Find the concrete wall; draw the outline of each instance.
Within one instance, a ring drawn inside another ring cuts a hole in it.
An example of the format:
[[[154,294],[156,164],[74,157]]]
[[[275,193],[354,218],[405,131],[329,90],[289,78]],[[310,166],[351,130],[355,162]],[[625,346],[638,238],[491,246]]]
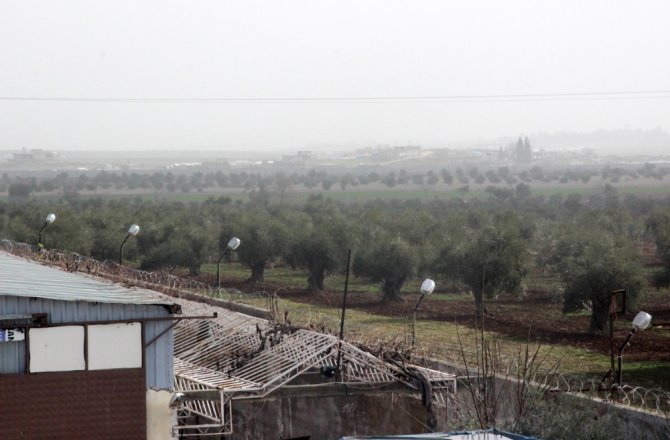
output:
[[[418,394],[400,384],[387,385],[383,387],[359,384],[324,383],[322,378],[314,374],[307,374],[263,399],[236,400],[232,402],[233,435],[225,438],[244,440],[261,439],[288,439],[308,436],[312,439],[337,439],[344,435],[383,435],[420,433],[429,432],[428,412],[421,402]],[[608,420],[622,421],[628,438],[639,440],[670,440],[670,423],[667,418],[660,417],[630,408],[591,399],[579,395],[551,393],[545,399],[558,397],[569,402],[556,407],[561,413],[552,423],[568,420],[580,421],[588,429],[602,430],[603,425],[610,426]],[[457,393],[449,398],[448,408],[434,406],[435,431],[452,431],[477,428],[472,397],[465,379],[460,380]],[[518,408],[519,383],[511,379],[499,378],[488,385],[496,387],[495,423],[499,429],[516,420]],[[554,410],[551,405],[543,409],[543,417]],[[590,426],[589,420],[593,420],[600,425]],[[211,398],[218,399],[218,392]],[[569,410],[578,411],[574,415]]]
[[[234,432],[231,439],[238,440],[269,439],[287,439],[309,435],[314,440],[322,440],[337,439],[343,435],[403,434],[431,432],[426,427],[426,410],[419,399],[402,390],[386,392],[372,390],[368,388],[367,392],[358,394],[359,390],[351,389],[350,396],[343,388],[315,393],[303,392],[299,395],[286,395],[257,400],[233,401],[233,414]],[[446,429],[446,415],[443,409],[439,409],[436,414],[438,421],[438,429]]]
[[[147,440],[173,440],[172,428],[176,423],[176,412],[169,407],[169,405],[173,392],[156,390],[148,390],[146,394],[147,428]]]

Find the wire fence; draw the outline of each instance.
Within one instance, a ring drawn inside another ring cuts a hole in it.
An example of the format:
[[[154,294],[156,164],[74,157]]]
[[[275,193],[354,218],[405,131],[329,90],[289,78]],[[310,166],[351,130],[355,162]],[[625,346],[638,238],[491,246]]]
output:
[[[543,377],[533,377],[532,380],[542,384],[543,388],[550,393],[561,393],[582,394],[601,401],[614,403],[659,415],[670,419],[670,392],[657,388],[647,388],[639,386],[625,384],[621,385],[617,384],[607,387],[599,378],[570,375],[557,372]]]
[[[68,253],[4,239],[0,241],[0,247],[11,254],[62,268],[71,272],[79,272],[101,277],[124,285],[145,288],[176,297],[194,295],[214,299],[248,309],[252,308],[271,321],[289,321],[316,331],[337,335],[340,323],[340,310],[336,307],[313,307],[309,305],[296,306],[293,302],[280,299],[280,289],[274,292],[259,291],[248,293],[235,289],[225,289],[197,280],[185,278],[162,272],[145,271],[121,265],[112,261],[101,261],[75,253]],[[437,359],[446,361],[460,374],[466,376],[472,373],[472,363],[470,370],[458,366],[470,362],[477,362],[481,356],[481,347],[476,344],[465,345],[461,340],[437,341],[431,337],[419,338],[416,344],[411,344],[415,333],[414,323],[409,314],[406,319],[397,320],[392,326],[348,322],[346,328],[346,341],[362,347],[383,358],[399,354],[404,358],[420,363],[424,360]],[[604,386],[601,379],[561,373],[553,368],[537,368],[518,376],[522,366],[517,355],[499,352],[499,361],[496,366],[498,375],[512,379],[520,379],[535,384],[550,393],[571,393],[583,395],[602,401],[611,402],[670,418],[670,392],[656,388],[652,389],[633,385]]]

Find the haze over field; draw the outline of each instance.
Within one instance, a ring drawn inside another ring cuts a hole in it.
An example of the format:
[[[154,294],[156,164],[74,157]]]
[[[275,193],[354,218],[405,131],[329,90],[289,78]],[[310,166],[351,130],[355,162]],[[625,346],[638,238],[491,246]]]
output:
[[[0,3],[0,146],[2,150],[33,148],[76,150],[189,149],[269,150],[410,143],[436,148],[458,142],[544,132],[636,129],[659,130],[666,141],[653,145],[654,153],[668,152],[670,125],[670,32],[670,3],[663,1],[589,1],[538,2],[533,0],[452,2],[370,1],[155,1],[74,1],[44,2],[11,0]],[[599,150],[621,153],[630,147],[626,145],[598,145]]]

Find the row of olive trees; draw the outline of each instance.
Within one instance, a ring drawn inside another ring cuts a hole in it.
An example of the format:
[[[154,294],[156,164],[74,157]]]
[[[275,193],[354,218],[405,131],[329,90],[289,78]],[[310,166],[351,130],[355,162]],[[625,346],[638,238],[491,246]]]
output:
[[[625,288],[632,300],[643,286],[639,258],[634,246],[640,222],[625,214],[628,209],[618,205],[616,197],[602,209],[579,203],[569,208],[548,209],[548,202],[535,199],[525,190],[502,196],[495,193],[483,202],[375,202],[345,205],[320,197],[312,197],[304,205],[288,208],[275,203],[232,203],[227,199],[211,199],[202,203],[148,202],[140,200],[93,200],[46,202],[33,201],[23,204],[0,204],[1,236],[21,241],[34,242],[47,212],[56,212],[58,219],[48,230],[43,241],[46,246],[77,252],[101,259],[116,259],[119,245],[130,222],[140,224],[143,231],[126,247],[126,256],[144,269],[172,271],[183,268],[196,275],[203,263],[216,260],[230,237],[238,235],[243,244],[237,251],[238,261],[249,269],[249,282],[262,282],[267,263],[278,262],[307,271],[307,286],[313,290],[323,289],[326,275],[343,272],[348,248],[353,250],[353,273],[380,284],[383,301],[402,300],[400,292],[406,280],[416,276],[428,276],[451,280],[472,293],[477,316],[486,314],[485,299],[504,293],[523,295],[524,278],[532,267],[555,272],[564,282],[564,309],[569,312],[584,307],[592,308],[592,329],[604,329],[606,325],[606,302],[611,290]],[[670,223],[660,210],[649,218],[649,228],[661,243]],[[669,248],[658,245],[659,253]]]
[[[255,188],[271,188],[279,192],[287,192],[291,187],[303,186],[310,189],[322,189],[327,191],[336,186],[343,190],[352,187],[379,183],[391,188],[401,185],[434,185],[439,183],[463,185],[488,183],[494,185],[542,182],[568,183],[573,182],[587,183],[594,177],[598,176],[603,180],[615,183],[624,178],[636,179],[640,177],[661,179],[670,173],[670,168],[657,166],[653,164],[646,164],[639,169],[605,166],[600,170],[593,168],[544,169],[539,166],[519,170],[503,166],[481,169],[476,166],[424,171],[392,170],[384,173],[351,171],[342,173],[336,173],[313,169],[306,172],[266,172],[228,171],[179,173],[165,172],[141,173],[118,173],[114,172],[82,173],[76,176],[61,173],[54,177],[11,177],[6,174],[0,178],[0,192],[8,191],[12,197],[26,197],[33,193],[61,191],[65,194],[114,190],[134,190],[180,192],[202,191],[208,188],[241,188],[248,190]]]

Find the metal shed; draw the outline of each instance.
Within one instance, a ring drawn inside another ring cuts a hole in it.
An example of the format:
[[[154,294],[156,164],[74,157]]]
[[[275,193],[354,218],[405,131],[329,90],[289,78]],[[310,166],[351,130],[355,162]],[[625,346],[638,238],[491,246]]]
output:
[[[168,401],[173,384],[173,344],[172,327],[175,313],[180,313],[180,307],[154,292],[140,289],[131,289],[80,273],[72,273],[0,252],[0,423],[5,437],[43,438],[46,431],[49,438],[147,438],[147,424],[153,417],[146,410],[155,406],[153,401],[162,391]]]

